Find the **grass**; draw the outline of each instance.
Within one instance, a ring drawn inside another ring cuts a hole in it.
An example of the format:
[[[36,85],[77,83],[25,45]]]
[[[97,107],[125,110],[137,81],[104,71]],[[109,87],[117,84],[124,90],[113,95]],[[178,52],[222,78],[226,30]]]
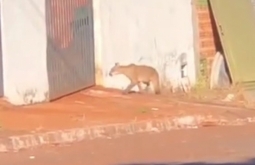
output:
[[[193,90],[197,91],[201,91],[208,90],[209,88],[209,74],[210,76],[209,67],[209,63],[207,59],[205,58],[201,59],[200,58],[200,62],[199,73],[197,82],[193,88]]]

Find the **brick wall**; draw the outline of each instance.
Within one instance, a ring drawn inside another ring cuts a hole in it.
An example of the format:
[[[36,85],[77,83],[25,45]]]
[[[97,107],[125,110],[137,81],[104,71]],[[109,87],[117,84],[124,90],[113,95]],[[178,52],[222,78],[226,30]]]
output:
[[[211,10],[209,8],[208,0],[195,0],[196,10],[197,15],[198,31],[199,52],[201,59],[205,59],[205,57],[208,64],[208,73],[210,73],[211,66],[213,58],[217,50],[221,49],[220,39],[219,38],[215,22],[212,16]]]
[[[208,5],[208,0],[196,0],[196,5],[198,21],[198,25],[199,43],[199,50],[201,57],[204,57],[209,58],[214,56],[216,51],[216,46],[215,41],[216,39],[213,30],[217,30],[216,29],[215,25],[212,25],[215,23],[213,19],[211,18],[211,14]]]

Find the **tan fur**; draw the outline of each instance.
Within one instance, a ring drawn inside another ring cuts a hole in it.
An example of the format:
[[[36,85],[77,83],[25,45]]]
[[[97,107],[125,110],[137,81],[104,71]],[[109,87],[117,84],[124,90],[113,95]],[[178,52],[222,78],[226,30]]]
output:
[[[138,85],[139,90],[142,94],[143,91],[141,85],[141,83],[143,83],[147,85],[147,89],[151,83],[152,84],[155,92],[155,94],[160,94],[160,90],[159,77],[158,72],[152,67],[144,65],[137,65],[133,64],[125,65],[119,65],[117,62],[114,67],[111,70],[109,74],[111,76],[119,74],[122,74],[126,76],[130,81],[130,83],[123,92],[124,93],[126,94],[130,92],[132,88],[136,85]]]

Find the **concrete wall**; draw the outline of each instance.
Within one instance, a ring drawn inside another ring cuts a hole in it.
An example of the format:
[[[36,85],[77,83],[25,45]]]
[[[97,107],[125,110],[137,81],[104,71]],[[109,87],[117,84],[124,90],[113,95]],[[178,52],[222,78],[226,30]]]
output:
[[[117,62],[121,64],[127,64],[131,63],[151,65],[157,69],[164,81],[173,82],[177,80],[180,75],[179,69],[172,62],[182,53],[186,53],[188,56],[188,75],[190,78],[193,85],[196,79],[194,48],[193,42],[192,7],[191,0],[122,0],[118,1],[114,0],[94,0],[94,18],[95,50],[97,69],[97,73],[98,83],[108,87],[112,87],[122,89],[129,83],[128,79],[123,76],[109,77],[108,74],[111,67]]]
[[[46,38],[45,15],[45,0],[1,0],[1,14],[2,34],[3,66],[4,94],[8,101],[15,105],[22,105],[31,103],[40,102],[47,100],[48,90],[48,84],[46,64]]]

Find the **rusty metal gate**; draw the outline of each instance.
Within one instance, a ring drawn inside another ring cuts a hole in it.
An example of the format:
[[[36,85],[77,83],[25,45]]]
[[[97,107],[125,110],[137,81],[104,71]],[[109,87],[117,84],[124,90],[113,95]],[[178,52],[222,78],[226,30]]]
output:
[[[77,91],[95,85],[95,75],[94,52],[93,27],[92,0],[46,0],[46,15],[47,37],[47,63],[49,87],[49,101]]]

